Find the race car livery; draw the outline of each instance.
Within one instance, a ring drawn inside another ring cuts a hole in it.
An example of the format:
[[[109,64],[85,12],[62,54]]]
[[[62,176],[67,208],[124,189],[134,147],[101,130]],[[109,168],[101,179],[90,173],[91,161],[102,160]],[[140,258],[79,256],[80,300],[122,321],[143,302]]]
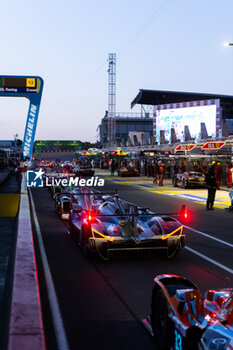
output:
[[[158,216],[150,212],[148,208],[141,208],[120,199],[118,195],[113,195],[109,196],[103,193],[95,192],[87,188],[78,188],[74,190],[72,197],[72,206],[69,223],[69,232],[72,238],[78,242],[86,256],[93,252],[97,252],[103,259],[109,259],[110,254],[118,251],[147,250],[163,250],[169,259],[179,252],[181,248],[185,245],[185,236],[183,233],[183,226],[179,221],[172,217],[164,215]]]
[[[197,286],[187,279],[174,275],[167,274],[157,276],[154,280],[152,295],[150,315],[142,321],[143,323],[154,337],[156,338],[161,349],[190,350],[233,350],[233,289],[228,289],[210,290],[205,294],[205,298],[203,298]]]
[[[121,167],[118,171],[118,176],[124,177],[125,176],[140,176],[140,172],[136,167],[128,166],[124,166],[126,167]]]
[[[199,172],[196,172],[193,171],[189,172],[185,172],[181,174],[177,174],[173,180],[173,183],[174,187],[178,187],[176,186],[181,185],[185,188],[194,187],[205,187],[205,175]]]

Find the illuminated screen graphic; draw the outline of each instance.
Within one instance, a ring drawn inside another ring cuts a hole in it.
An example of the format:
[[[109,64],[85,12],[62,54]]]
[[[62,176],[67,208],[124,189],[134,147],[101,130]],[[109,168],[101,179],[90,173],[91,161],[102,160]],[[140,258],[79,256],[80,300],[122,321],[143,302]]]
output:
[[[160,130],[164,130],[165,138],[166,141],[170,141],[171,135],[171,128],[175,129],[176,136],[179,140],[183,141],[184,135],[184,129],[185,125],[188,125],[191,137],[198,138],[200,133],[200,124],[201,122],[205,123],[207,130],[208,135],[211,136],[216,133],[216,105],[215,104],[211,105],[201,106],[178,108],[172,109],[165,109],[157,110],[156,115],[156,139],[159,143],[160,139]]]

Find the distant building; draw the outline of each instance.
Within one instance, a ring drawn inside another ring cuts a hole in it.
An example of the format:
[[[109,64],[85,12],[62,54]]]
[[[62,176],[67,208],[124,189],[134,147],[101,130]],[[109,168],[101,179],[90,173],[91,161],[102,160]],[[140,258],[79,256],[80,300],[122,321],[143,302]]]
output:
[[[17,143],[17,141],[15,140],[0,140],[0,150],[11,150],[16,147]]]
[[[122,144],[122,138],[126,144],[129,136],[132,132],[144,134],[146,141],[149,142],[149,138],[153,135],[153,118],[147,115],[142,117],[140,113],[122,113],[117,115],[115,119],[115,142],[118,144]],[[105,146],[108,141],[108,122],[109,120],[107,112],[106,115],[102,118],[101,123],[98,128],[99,130],[99,137],[101,146]]]

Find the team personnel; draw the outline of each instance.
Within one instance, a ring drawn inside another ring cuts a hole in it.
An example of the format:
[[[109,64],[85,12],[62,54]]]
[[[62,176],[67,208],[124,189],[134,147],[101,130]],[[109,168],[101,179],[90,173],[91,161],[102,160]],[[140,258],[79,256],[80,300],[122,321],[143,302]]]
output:
[[[111,176],[114,176],[114,173],[116,169],[116,164],[115,159],[112,159],[111,164]]]
[[[159,186],[163,186],[164,174],[164,164],[161,164],[160,168],[159,169],[159,177],[160,175],[159,180]]]
[[[218,162],[216,168],[216,180],[217,186],[220,186],[221,176],[222,171],[221,162]]]
[[[216,182],[216,175],[215,162],[212,162],[212,164],[206,174],[206,180],[205,178],[207,189],[208,187],[208,195],[206,205],[206,210],[213,210],[214,201],[215,199],[216,189],[220,189],[219,188]]]

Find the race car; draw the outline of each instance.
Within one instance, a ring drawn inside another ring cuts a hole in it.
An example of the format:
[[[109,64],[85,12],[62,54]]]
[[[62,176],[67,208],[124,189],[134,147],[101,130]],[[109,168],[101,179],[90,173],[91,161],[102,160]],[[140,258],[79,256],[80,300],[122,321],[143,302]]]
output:
[[[175,275],[163,274],[155,277],[152,293],[151,308],[149,316],[143,320],[143,323],[150,332],[156,339],[161,349],[190,350],[233,350],[233,288],[229,289],[210,290],[205,294],[205,298],[203,298],[197,286],[192,282],[182,277]]]
[[[140,176],[140,174],[139,170],[135,167],[129,166],[124,166],[126,167],[121,167],[118,171],[118,176]]]
[[[73,173],[77,176],[85,177],[94,176],[95,172],[96,171],[92,168],[88,166],[82,165],[80,166],[75,166],[73,169]]]
[[[72,199],[72,206],[69,223],[69,232],[72,238],[77,241],[83,251],[84,255],[89,255],[96,252],[103,260],[108,260],[111,254],[118,251],[151,250],[151,251],[161,249],[165,253],[166,257],[170,258],[177,254],[185,244],[185,236],[183,233],[183,226],[179,221],[172,217],[164,215],[159,216],[150,212],[148,208],[140,208],[135,205],[120,199],[118,195],[114,195],[108,196],[103,193],[99,193],[83,188],[75,189]]]
[[[173,186],[176,187],[180,184],[185,188],[190,188],[192,185],[193,187],[196,186],[205,187],[205,175],[200,172],[190,171],[192,172],[185,172],[181,174],[177,174],[173,180]]]
[[[64,220],[68,220],[70,215],[70,208],[71,198],[65,194],[61,193],[64,191],[59,192],[55,193],[55,209],[57,212],[60,218]],[[67,194],[67,190],[66,188],[66,192]]]

